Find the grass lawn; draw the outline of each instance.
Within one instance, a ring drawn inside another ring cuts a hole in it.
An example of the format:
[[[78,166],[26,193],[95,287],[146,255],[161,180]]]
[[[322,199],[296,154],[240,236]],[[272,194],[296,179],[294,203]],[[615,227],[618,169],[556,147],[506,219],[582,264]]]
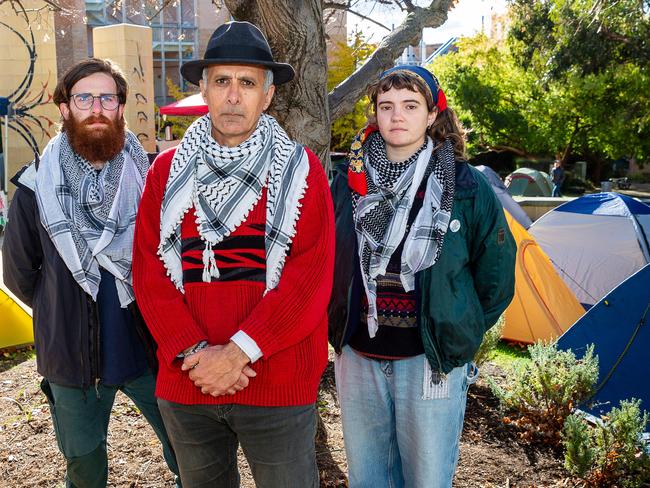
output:
[[[510,369],[516,364],[525,361],[530,360],[530,356],[527,347],[502,341],[499,342],[491,354],[490,361],[502,368],[506,369]]]

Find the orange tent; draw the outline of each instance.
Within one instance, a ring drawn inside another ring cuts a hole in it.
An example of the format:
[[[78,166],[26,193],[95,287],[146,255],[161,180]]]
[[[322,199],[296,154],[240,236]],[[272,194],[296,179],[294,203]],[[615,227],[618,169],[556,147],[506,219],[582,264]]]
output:
[[[548,257],[534,239],[508,212],[504,210],[511,231],[517,244],[517,252],[515,276],[515,294],[513,300],[505,312],[505,325],[501,335],[503,339],[524,343],[532,343],[539,340],[552,341],[573,325],[585,312],[573,293],[559,276]]]

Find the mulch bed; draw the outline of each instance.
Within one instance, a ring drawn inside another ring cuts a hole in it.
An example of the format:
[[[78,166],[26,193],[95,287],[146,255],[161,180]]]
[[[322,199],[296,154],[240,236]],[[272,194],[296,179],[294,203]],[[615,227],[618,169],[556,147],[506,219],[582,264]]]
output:
[[[491,488],[512,487],[531,488],[579,486],[563,471],[561,453],[542,445],[523,445],[513,428],[502,423],[497,401],[484,381],[480,381],[470,389],[461,446],[460,458],[454,488]],[[24,360],[19,354],[0,360],[0,485],[14,488],[63,487],[64,462],[57,449],[47,403],[39,388],[40,376],[35,372],[35,359]],[[151,429],[138,411],[124,395],[118,394],[111,421],[109,437],[109,486],[123,488],[172,487],[172,478],[163,461],[160,447]],[[317,457],[321,474],[321,487],[347,487],[345,454],[334,382],[333,366],[331,361],[322,381],[318,404],[322,421],[317,440]],[[244,459],[240,454],[240,470],[242,474],[242,488],[253,488],[254,484]],[[481,373],[499,379],[502,375],[498,368],[487,364]]]

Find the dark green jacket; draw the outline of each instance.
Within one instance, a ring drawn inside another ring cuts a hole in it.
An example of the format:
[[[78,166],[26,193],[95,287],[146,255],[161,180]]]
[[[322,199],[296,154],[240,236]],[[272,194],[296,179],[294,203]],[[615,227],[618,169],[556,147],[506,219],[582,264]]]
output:
[[[445,373],[472,360],[487,330],[494,325],[514,296],[514,272],[516,245],[508,227],[501,205],[486,179],[475,169],[461,160],[456,166],[456,187],[450,223],[457,220],[460,226],[455,233],[451,225],[446,234],[440,256],[435,265],[416,274],[416,297],[418,304],[418,321],[426,355],[433,369]],[[336,234],[336,254],[333,291],[329,309],[329,339],[338,354],[359,325],[363,287],[358,257],[357,241],[352,218],[351,194],[347,182],[347,165],[340,165],[336,170],[331,187],[335,208]]]

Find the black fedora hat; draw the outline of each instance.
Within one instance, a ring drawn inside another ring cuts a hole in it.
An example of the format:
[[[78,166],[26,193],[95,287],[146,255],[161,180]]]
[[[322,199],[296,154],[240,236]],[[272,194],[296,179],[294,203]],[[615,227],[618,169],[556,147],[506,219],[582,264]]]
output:
[[[278,63],[274,61],[270,47],[262,32],[253,24],[243,21],[232,21],[219,26],[212,35],[208,43],[203,59],[190,61],[182,65],[180,71],[184,78],[195,85],[199,85],[204,67],[216,64],[246,64],[259,65],[271,69],[274,75],[274,86],[290,81],[294,78],[295,72],[291,65],[284,63]]]

